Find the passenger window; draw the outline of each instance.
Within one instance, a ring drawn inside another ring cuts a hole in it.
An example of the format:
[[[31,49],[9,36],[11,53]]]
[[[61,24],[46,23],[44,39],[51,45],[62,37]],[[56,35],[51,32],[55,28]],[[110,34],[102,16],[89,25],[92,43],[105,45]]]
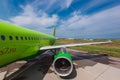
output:
[[[30,40],[30,37],[28,37],[28,40]]]
[[[9,40],[13,40],[13,37],[11,36],[9,36]]]
[[[25,40],[27,40],[27,37],[25,37]]]
[[[23,37],[21,37],[21,40],[23,40]]]
[[[33,40],[33,37],[31,37],[31,40]]]
[[[5,40],[5,36],[3,35],[1,35],[1,40]]]
[[[37,41],[37,36],[36,39]]]
[[[19,40],[18,36],[16,36],[16,40]]]

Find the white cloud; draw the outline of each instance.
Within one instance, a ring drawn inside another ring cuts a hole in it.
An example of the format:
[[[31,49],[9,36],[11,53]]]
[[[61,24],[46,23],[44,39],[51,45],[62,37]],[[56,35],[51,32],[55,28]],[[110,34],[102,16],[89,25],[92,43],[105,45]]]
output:
[[[103,38],[105,34],[106,35],[110,37],[110,35],[111,34],[120,34],[120,13],[119,9],[120,11],[120,6],[116,6],[118,7],[114,7],[110,9],[100,12],[90,16],[87,16],[75,14],[66,20],[63,20],[60,26],[59,27],[59,36],[61,35],[60,32],[64,32],[61,34],[66,34],[66,36],[71,35],[74,37],[77,36],[81,37],[80,36],[88,37],[91,36],[98,37],[102,37],[103,35]],[[111,36],[111,37],[115,37],[113,36]]]
[[[71,4],[73,0],[60,0],[62,1],[61,6],[63,8],[69,8],[69,7]]]
[[[58,36],[62,36],[67,37],[71,36],[72,37],[87,37],[91,36],[98,37],[96,36],[101,37],[105,35],[108,36],[112,36],[109,34],[120,34],[120,10],[120,6],[114,7],[89,16],[83,15],[80,14],[80,11],[77,11],[71,14],[71,17],[67,18],[69,19],[63,20],[61,19],[60,21],[59,17],[55,14],[54,14],[50,16],[44,11],[42,10],[36,11],[35,9],[36,7],[32,5],[21,6],[21,7],[23,10],[23,12],[17,16],[9,18],[11,22],[19,25],[26,26],[33,29],[47,33],[50,31],[45,28],[46,27],[51,26],[56,24],[59,20],[60,24],[57,30],[57,32]],[[54,4],[57,2],[54,0],[52,0],[51,4],[48,4],[49,7],[47,8],[50,9],[51,7],[55,8],[57,6],[57,8],[61,6],[61,10],[63,6],[63,9],[67,8],[71,5],[72,1],[73,0],[67,0],[63,1],[66,2],[63,4],[61,3],[57,5]],[[46,4],[45,2],[41,3],[37,4],[36,3],[37,7],[42,4],[43,6],[43,3]],[[54,5],[56,6],[54,7],[53,7]]]
[[[15,24],[21,25],[23,26],[36,25],[40,26],[45,27],[51,26],[56,24],[59,19],[59,17],[55,14],[54,14],[50,16],[45,12],[47,11],[51,11],[56,9],[60,10],[68,8],[71,4],[73,0],[58,0],[60,1],[55,0],[51,0],[50,2],[47,0],[40,0],[42,1],[38,0],[33,1],[32,3],[25,6],[20,5],[20,6],[23,10],[24,11],[20,14],[16,16],[10,18],[10,21]]]
[[[81,8],[84,10],[88,10],[99,5],[103,5],[102,4],[110,2],[112,0],[90,0],[87,4],[83,5],[85,6]]]
[[[69,8],[73,1],[74,0],[34,0],[32,4],[31,5],[35,7],[37,9],[39,7],[43,10],[49,12],[56,10],[59,10],[57,11]]]
[[[56,24],[57,20],[58,22],[58,17],[59,16],[55,15],[50,16],[41,10],[42,11],[36,12],[35,12],[33,7],[30,5],[25,5],[27,6],[21,8],[23,8],[23,13],[20,14],[20,15],[10,18],[10,21],[13,23],[24,26],[35,25],[41,26],[42,27],[46,27],[51,26],[55,24]]]

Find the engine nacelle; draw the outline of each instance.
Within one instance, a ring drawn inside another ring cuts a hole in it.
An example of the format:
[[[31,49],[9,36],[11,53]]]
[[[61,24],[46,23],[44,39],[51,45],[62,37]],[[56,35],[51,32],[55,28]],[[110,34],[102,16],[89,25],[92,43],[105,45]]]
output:
[[[72,59],[71,55],[67,52],[60,52],[58,53],[54,56],[53,67],[56,74],[63,77],[67,76],[71,74],[73,70],[73,66]]]

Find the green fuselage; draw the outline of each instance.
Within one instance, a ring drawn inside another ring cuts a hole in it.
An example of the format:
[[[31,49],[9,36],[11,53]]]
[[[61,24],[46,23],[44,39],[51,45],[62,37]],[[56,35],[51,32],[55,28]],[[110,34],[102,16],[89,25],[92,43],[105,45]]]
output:
[[[19,60],[23,59],[27,59],[33,57],[33,56],[41,54],[39,51],[40,47],[49,45],[53,45],[55,41],[55,37],[51,35],[49,35],[42,33],[31,30],[21,27],[17,26],[18,25],[13,25],[8,23],[2,22],[0,22],[0,67],[4,66],[5,65],[13,62]]]

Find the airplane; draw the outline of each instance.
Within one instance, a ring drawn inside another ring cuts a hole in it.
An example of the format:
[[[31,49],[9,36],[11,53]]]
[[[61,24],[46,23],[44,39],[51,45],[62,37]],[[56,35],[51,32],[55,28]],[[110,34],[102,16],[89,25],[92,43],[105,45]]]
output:
[[[50,50],[54,53],[54,57],[53,66],[55,73],[60,76],[68,76],[72,73],[73,69],[73,63],[72,58],[69,52],[66,51],[66,49],[67,47],[80,46],[95,44],[109,43],[112,41],[98,42],[82,43],[78,44],[74,44],[58,45],[54,45],[56,38],[55,39],[56,32],[56,28],[54,28],[53,33],[54,34],[50,35],[43,33],[32,30],[19,26],[6,22],[2,21],[0,21],[0,68],[5,66],[16,61],[23,60],[27,60],[33,58],[34,58],[39,55],[40,55],[45,51]],[[57,48],[58,49],[60,49],[60,51],[56,53]]]

